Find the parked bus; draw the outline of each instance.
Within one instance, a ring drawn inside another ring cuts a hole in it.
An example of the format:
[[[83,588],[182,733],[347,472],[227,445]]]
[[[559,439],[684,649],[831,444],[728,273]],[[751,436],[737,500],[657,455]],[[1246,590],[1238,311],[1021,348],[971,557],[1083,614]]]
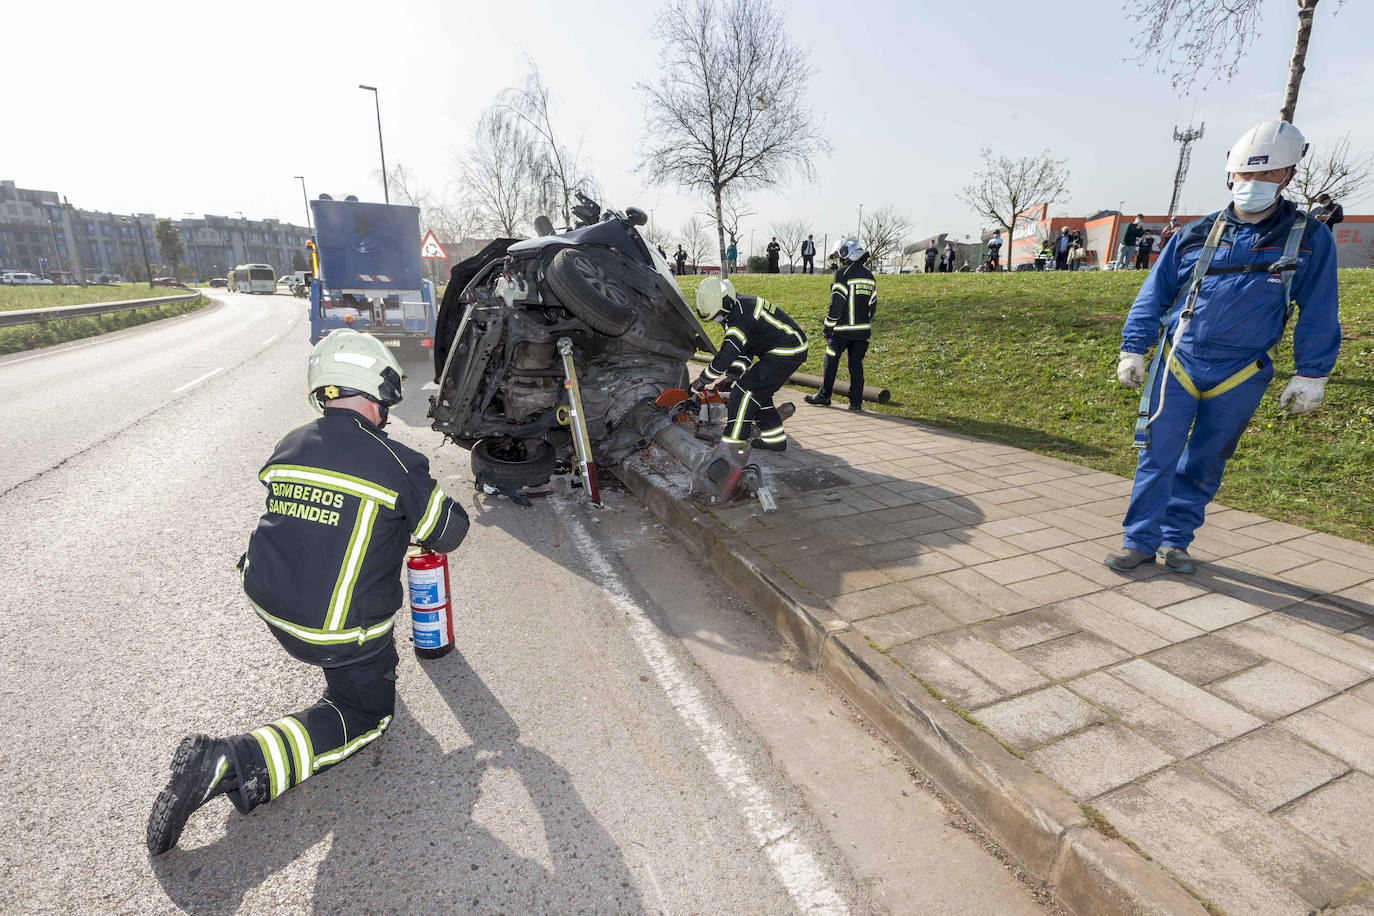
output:
[[[276,292],[276,282],[274,270],[267,264],[246,264],[237,266],[230,272],[228,288],[233,291],[251,293],[260,293],[271,294]]]

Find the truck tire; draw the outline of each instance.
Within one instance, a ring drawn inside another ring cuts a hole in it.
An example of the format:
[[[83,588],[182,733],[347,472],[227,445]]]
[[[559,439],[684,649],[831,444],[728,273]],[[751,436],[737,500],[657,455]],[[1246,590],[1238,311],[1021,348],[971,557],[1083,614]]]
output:
[[[518,445],[518,441],[505,437],[486,437],[477,442],[471,449],[471,465],[476,483],[487,483],[496,487],[514,489],[537,486],[547,483],[551,477],[555,466],[555,452],[552,444],[545,439],[532,447]]]
[[[579,319],[598,332],[613,337],[623,336],[636,320],[631,290],[606,265],[582,252],[572,249],[564,249],[555,255],[546,273],[548,283],[561,302]]]

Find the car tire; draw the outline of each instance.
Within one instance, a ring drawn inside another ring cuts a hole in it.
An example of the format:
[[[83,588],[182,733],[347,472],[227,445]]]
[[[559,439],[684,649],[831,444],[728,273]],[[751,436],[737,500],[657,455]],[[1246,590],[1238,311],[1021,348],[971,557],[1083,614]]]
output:
[[[551,478],[555,465],[555,451],[552,444],[546,440],[542,440],[531,449],[526,446],[524,459],[509,454],[513,440],[506,437],[486,437],[477,442],[471,449],[471,465],[475,480],[479,485],[485,483],[498,488],[518,489],[543,485]]]
[[[601,260],[590,257],[587,253],[571,249],[564,249],[556,254],[546,272],[548,283],[565,307],[593,330],[611,337],[619,337],[626,333],[636,320],[632,290]]]

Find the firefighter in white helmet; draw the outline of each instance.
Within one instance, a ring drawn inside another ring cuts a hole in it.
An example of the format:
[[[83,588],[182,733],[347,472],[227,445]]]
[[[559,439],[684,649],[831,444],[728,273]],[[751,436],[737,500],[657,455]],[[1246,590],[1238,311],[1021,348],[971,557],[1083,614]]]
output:
[[[244,591],[258,616],[291,656],[323,669],[326,690],[316,705],[228,739],[196,734],[182,740],[172,759],[170,781],[153,806],[145,835],[150,853],[160,855],[175,845],[190,814],[222,793],[244,814],[339,762],[378,738],[390,724],[394,710],[397,655],[392,636],[393,619],[402,602],[401,564],[411,541],[440,553],[454,550],[468,531],[468,516],[431,478],[426,457],[390,439],[384,431],[388,409],[402,400],[402,371],[391,351],[375,338],[342,328],[317,343],[309,357],[307,395],[320,418],[287,434],[258,475],[266,490],[266,508],[239,563]]]
[[[703,321],[719,321],[725,328],[724,341],[710,364],[692,384],[694,391],[713,386],[731,390],[723,442],[736,444],[751,441],[751,447],[782,452],[787,447],[783,422],[795,409],[791,403],[776,407],[772,397],[806,361],[808,346],[806,335],[787,314],[762,297],[737,294],[731,280],[708,276],[696,291],[696,308]],[[750,440],[750,423],[757,424],[757,435]]]
[[[832,282],[830,302],[823,329],[826,344],[822,383],[817,392],[804,398],[808,404],[829,406],[841,355],[847,352],[849,376],[849,411],[861,412],[864,381],[863,361],[869,346],[872,322],[877,306],[876,280],[866,264],[869,254],[854,237],[846,237],[840,243],[835,253],[840,263]]]
[[[1133,490],[1125,516],[1123,549],[1105,559],[1109,567],[1126,571],[1154,561],[1161,547],[1169,570],[1190,574],[1196,567],[1187,550],[1221,481],[1223,472],[1275,372],[1274,359],[1288,319],[1297,311],[1293,340],[1295,371],[1278,400],[1292,414],[1306,414],[1319,407],[1340,346],[1335,248],[1331,233],[1279,194],[1291,180],[1308,145],[1298,129],[1286,121],[1269,120],[1246,131],[1227,153],[1227,184],[1233,200],[1225,209],[1192,223],[1171,236],[1137,296],[1125,323],[1117,373],[1122,385],[1143,389],[1136,426],[1136,444],[1140,449]],[[1156,348],[1148,370],[1144,355]]]

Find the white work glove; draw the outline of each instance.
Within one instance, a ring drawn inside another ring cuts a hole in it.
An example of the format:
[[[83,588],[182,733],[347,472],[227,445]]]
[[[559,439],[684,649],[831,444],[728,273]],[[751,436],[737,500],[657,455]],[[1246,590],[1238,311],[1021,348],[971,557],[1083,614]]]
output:
[[[1324,387],[1328,377],[1317,378],[1298,376],[1294,375],[1279,397],[1279,407],[1288,407],[1290,415],[1301,415],[1310,413],[1318,408],[1324,401]]]
[[[1130,353],[1121,350],[1117,367],[1117,376],[1120,383],[1128,388],[1137,389],[1144,383],[1146,375],[1145,361],[1143,354]]]

